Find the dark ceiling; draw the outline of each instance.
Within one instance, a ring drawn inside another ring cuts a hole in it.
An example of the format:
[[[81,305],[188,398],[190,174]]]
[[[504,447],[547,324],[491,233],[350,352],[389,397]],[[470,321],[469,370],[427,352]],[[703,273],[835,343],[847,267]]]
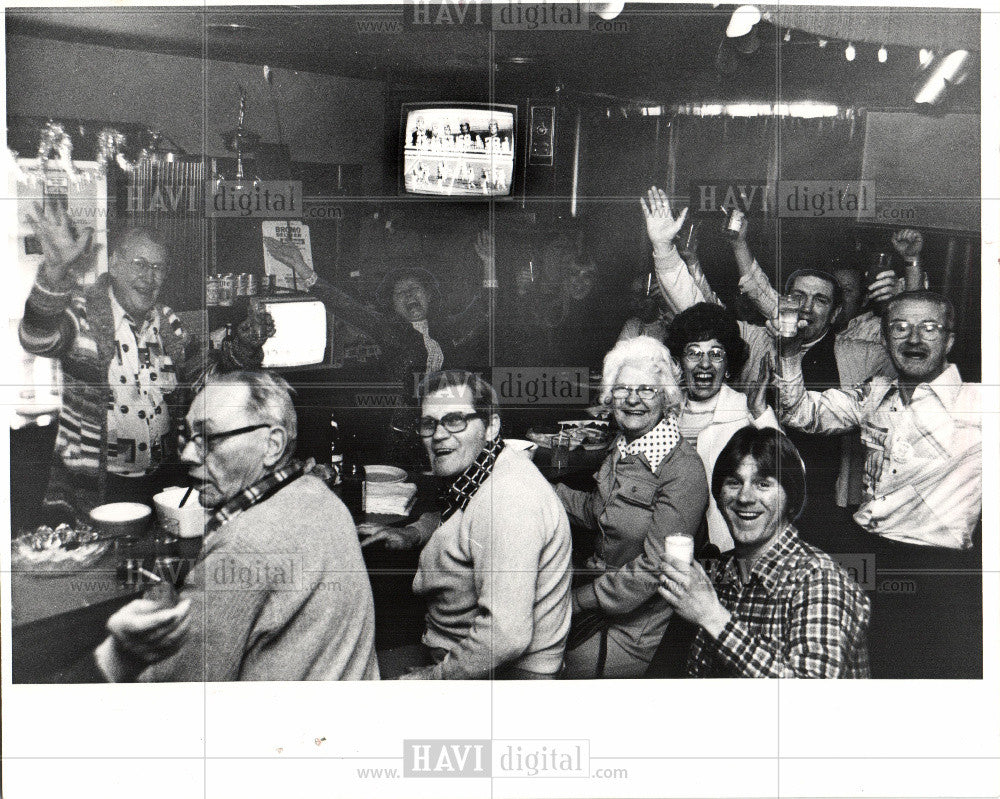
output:
[[[469,97],[508,94],[550,96],[559,91],[600,103],[610,98],[665,103],[711,100],[787,101],[812,100],[857,107],[899,108],[908,106],[918,62],[916,49],[890,46],[887,64],[877,62],[875,45],[858,43],[855,62],[844,59],[844,42],[833,42],[821,49],[815,36],[795,31],[784,41],[785,32],[761,21],[759,50],[750,55],[739,55],[732,76],[719,74],[715,58],[734,6],[627,4],[610,31],[582,30],[492,31],[488,9],[467,1],[465,25],[414,23],[414,3],[392,6],[288,6],[188,8],[10,9],[7,13],[7,34],[19,34],[381,80],[393,87],[411,88],[423,85]],[[963,107],[976,107],[979,95],[978,75],[964,84],[956,102]],[[474,9],[481,11],[481,25],[473,17]],[[873,7],[873,15],[893,12]]]

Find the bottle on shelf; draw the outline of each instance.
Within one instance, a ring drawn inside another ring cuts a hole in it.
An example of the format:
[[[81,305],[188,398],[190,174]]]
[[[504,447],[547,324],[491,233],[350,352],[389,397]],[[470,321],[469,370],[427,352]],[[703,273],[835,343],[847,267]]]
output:
[[[332,473],[332,485],[337,485],[341,482],[344,457],[340,442],[340,437],[339,426],[335,417],[331,415],[330,424],[330,466]]]

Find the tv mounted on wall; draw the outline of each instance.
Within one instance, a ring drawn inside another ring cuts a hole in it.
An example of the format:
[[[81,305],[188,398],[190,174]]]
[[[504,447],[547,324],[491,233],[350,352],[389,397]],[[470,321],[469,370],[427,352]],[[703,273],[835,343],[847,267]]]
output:
[[[427,103],[403,103],[401,114],[401,193],[462,198],[481,198],[511,196],[515,162],[517,105],[453,102],[431,102]]]

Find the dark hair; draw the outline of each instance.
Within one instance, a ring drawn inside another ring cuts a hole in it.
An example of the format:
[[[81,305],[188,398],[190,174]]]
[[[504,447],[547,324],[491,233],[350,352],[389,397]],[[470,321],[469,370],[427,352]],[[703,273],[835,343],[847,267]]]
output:
[[[747,426],[735,433],[718,456],[712,475],[711,486],[712,495],[718,503],[724,481],[728,478],[735,476],[742,461],[749,455],[756,462],[759,475],[775,478],[786,493],[786,514],[792,521],[801,514],[806,502],[806,476],[804,463],[795,445],[780,430]]]
[[[748,346],[741,336],[735,315],[720,305],[703,302],[689,307],[674,318],[668,330],[665,343],[676,360],[682,363],[684,350],[689,343],[714,339],[718,340],[725,350],[731,375],[737,376],[741,373],[748,357]]]
[[[459,390],[464,387],[469,389],[473,397],[473,410],[488,424],[493,414],[497,412],[499,401],[498,395],[492,385],[477,374],[463,370],[444,370],[425,374],[417,388],[417,396],[421,403],[428,395],[442,391]]]
[[[382,303],[386,306],[391,308],[393,303],[393,296],[396,286],[404,280],[416,280],[423,288],[431,301],[440,297],[441,291],[436,277],[429,271],[421,266],[406,265],[395,268],[383,278],[376,292]]]
[[[887,300],[884,307],[881,320],[883,336],[888,341],[888,323],[892,306],[904,300],[913,300],[931,302],[937,304],[944,312],[946,331],[954,332],[955,320],[955,312],[953,302],[944,295],[934,291],[926,290],[915,290],[902,292]]]
[[[814,277],[830,283],[832,291],[832,298],[835,310],[842,307],[844,299],[843,290],[833,274],[825,270],[810,268],[804,268],[793,271],[786,280],[784,290],[786,294],[791,293],[794,282],[801,277]]]

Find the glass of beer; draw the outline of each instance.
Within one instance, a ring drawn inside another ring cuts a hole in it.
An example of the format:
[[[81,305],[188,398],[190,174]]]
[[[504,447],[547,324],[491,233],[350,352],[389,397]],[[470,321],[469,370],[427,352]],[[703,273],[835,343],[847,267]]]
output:
[[[798,298],[788,295],[781,295],[778,300],[778,323],[780,334],[783,338],[794,338],[798,332],[798,324],[799,318],[800,302]]]

